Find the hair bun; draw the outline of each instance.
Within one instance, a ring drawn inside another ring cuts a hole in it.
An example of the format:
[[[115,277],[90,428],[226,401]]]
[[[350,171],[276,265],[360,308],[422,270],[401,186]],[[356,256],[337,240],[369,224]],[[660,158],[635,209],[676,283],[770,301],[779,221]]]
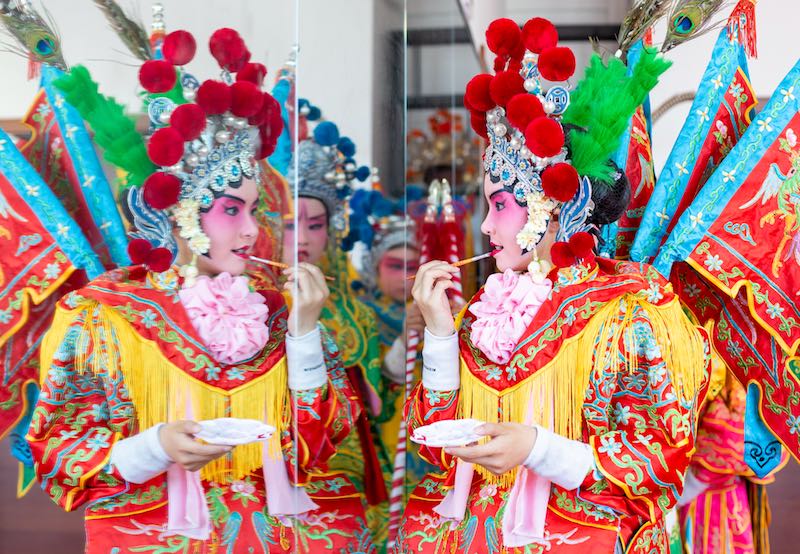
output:
[[[629,183],[625,174],[614,162],[608,161],[609,165],[614,168],[614,182],[610,184],[592,181],[592,199],[595,205],[594,210],[586,222],[597,225],[606,225],[612,223],[621,217],[630,203],[631,193]]]

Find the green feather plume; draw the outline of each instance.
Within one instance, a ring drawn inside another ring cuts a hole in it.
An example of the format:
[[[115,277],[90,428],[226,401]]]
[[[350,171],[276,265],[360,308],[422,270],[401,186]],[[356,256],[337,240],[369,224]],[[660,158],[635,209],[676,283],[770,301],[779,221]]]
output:
[[[574,126],[569,132],[569,139],[572,164],[580,175],[588,177],[595,181],[609,183],[613,182],[613,169],[608,162],[616,150],[634,112],[642,103],[671,63],[658,55],[656,49],[645,47],[630,76],[626,66],[620,59],[613,57],[605,64],[600,56],[595,54],[591,59],[584,76],[571,96],[569,105],[562,118],[562,123]]]
[[[65,75],[54,81],[54,85],[62,91],[68,103],[77,109],[81,116],[89,125],[94,133],[96,142],[104,150],[104,158],[110,163],[128,173],[125,188],[141,185],[148,176],[156,170],[156,166],[149,159],[143,138],[136,130],[134,119],[125,115],[123,107],[114,100],[99,93],[97,83],[93,81],[89,72],[84,66],[77,65]]]

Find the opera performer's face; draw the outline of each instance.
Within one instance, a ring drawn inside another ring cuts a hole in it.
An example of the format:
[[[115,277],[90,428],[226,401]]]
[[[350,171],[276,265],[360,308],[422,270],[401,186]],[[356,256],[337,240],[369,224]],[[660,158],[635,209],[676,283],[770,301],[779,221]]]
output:
[[[382,293],[395,301],[404,303],[410,298],[411,288],[407,276],[415,275],[419,267],[419,252],[413,247],[398,246],[387,250],[379,261],[377,270],[378,278],[378,286]]]
[[[328,215],[324,204],[318,199],[306,197],[299,197],[297,203],[297,217],[285,222],[283,240],[283,262],[294,265],[295,259],[299,262],[306,262],[317,265],[325,253],[328,239]]]
[[[209,209],[200,213],[200,222],[202,230],[210,240],[210,247],[206,254],[199,257],[197,265],[200,274],[213,276],[225,272],[237,277],[245,272],[249,256],[258,236],[259,226],[255,215],[259,198],[256,181],[245,177],[237,187],[228,186],[215,200]]]

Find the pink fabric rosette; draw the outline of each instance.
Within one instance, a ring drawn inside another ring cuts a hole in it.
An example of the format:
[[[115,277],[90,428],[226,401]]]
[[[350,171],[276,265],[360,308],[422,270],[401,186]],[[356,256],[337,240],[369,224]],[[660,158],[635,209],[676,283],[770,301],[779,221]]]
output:
[[[493,274],[487,279],[482,297],[470,306],[469,310],[476,318],[471,327],[470,336],[471,342],[492,361],[499,364],[508,363],[514,349],[540,307],[547,298],[552,288],[552,282],[548,280],[536,284],[527,273],[520,274],[508,268],[505,272]]]
[[[260,294],[250,291],[247,278],[243,276],[233,277],[226,271],[213,278],[204,276],[198,277],[194,286],[183,288],[179,291],[179,297],[190,318],[195,329],[216,361],[225,364],[234,364],[250,358],[259,352],[266,344],[269,338],[269,330],[266,324],[268,309],[265,298]]]

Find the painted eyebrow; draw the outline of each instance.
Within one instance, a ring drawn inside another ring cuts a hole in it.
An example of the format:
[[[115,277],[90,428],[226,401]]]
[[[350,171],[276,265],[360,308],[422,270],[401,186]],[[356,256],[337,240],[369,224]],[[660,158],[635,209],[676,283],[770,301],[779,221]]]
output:
[[[311,216],[307,218],[310,220],[316,220],[323,219],[327,216],[326,215],[325,213],[314,216]]]
[[[490,195],[489,199],[491,200],[496,195],[500,193],[507,192],[505,189],[499,189],[490,194]]]
[[[246,204],[245,200],[239,197],[233,195],[227,194],[222,194],[221,193],[220,198],[227,198],[238,202],[242,204]]]

